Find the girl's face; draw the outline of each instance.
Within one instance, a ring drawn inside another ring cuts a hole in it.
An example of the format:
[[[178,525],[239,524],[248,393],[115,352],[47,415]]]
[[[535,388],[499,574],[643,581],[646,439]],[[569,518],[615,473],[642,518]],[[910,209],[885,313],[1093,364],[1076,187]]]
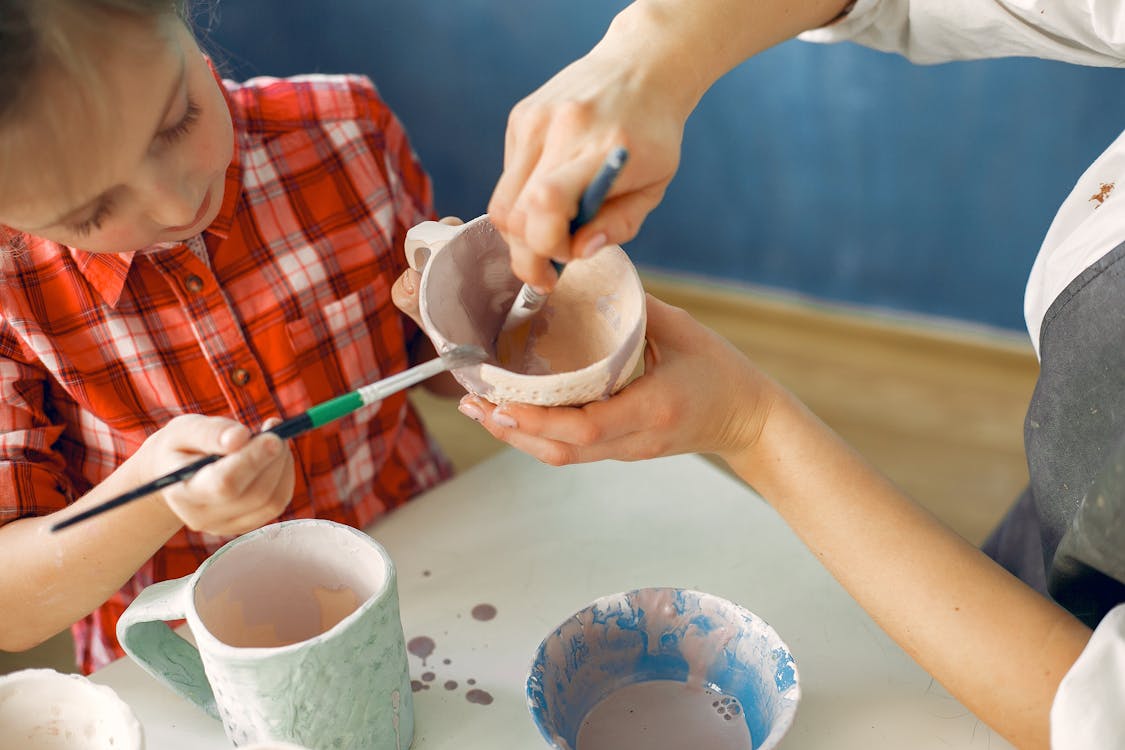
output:
[[[115,25],[93,60],[100,73],[99,113],[91,115],[87,98],[74,96],[77,79],[57,73],[45,74],[41,91],[34,91],[35,111],[51,110],[52,127],[37,128],[33,118],[20,130],[18,148],[5,147],[6,163],[0,178],[0,225],[92,252],[126,252],[157,243],[181,241],[199,233],[215,218],[222,204],[225,172],[233,153],[233,128],[225,98],[192,35],[180,20],[168,14],[149,24],[131,22]]]

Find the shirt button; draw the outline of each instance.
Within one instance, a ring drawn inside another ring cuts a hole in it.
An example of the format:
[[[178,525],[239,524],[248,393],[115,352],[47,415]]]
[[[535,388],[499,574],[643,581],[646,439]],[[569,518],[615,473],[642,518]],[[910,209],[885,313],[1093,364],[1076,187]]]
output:
[[[202,279],[196,275],[190,275],[185,279],[184,283],[187,290],[192,293],[198,293],[202,291],[204,284]]]
[[[243,368],[236,368],[230,373],[230,378],[233,383],[238,386],[245,386],[250,381],[251,377],[250,372]]]

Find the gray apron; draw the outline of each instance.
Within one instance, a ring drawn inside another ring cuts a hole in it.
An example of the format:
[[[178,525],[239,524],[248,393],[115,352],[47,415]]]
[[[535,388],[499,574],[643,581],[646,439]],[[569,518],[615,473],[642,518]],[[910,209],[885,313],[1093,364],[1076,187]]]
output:
[[[1033,587],[1048,594],[1093,628],[1114,605],[1125,601],[1125,301],[1125,246],[1124,242],[1084,271],[1053,301],[1044,318],[1040,334],[1040,373],[1025,420],[1024,436],[1030,484],[983,546],[987,554]]]

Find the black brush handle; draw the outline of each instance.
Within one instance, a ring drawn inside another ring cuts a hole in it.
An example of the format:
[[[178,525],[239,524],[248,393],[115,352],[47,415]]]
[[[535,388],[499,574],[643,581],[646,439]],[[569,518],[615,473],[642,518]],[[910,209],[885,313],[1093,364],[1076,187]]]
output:
[[[181,482],[195,475],[199,470],[223,457],[217,454],[208,455],[134,489],[85,510],[73,516],[58,522],[51,526],[51,531],[56,532],[83,521],[133,501],[147,496],[167,486]],[[284,441],[315,428],[311,417],[306,413],[284,421],[265,431],[276,435]]]
[[[218,460],[223,456],[217,455],[207,455],[176,470],[141,486],[88,509],[52,525],[51,531],[56,532],[75,524],[148,495],[162,488],[182,481],[192,476],[204,467]]]

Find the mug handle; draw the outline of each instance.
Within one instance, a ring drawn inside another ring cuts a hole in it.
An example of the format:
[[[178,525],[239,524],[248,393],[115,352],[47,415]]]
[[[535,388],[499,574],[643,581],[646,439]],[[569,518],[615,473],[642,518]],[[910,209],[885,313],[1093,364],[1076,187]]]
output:
[[[452,225],[434,221],[424,221],[409,229],[405,237],[404,248],[407,261],[410,267],[421,274],[432,253],[439,250],[461,231],[466,225]]]
[[[212,689],[207,679],[198,650],[169,627],[166,622],[185,618],[192,575],[181,578],[157,583],[147,586],[122,614],[116,629],[118,639],[124,649],[142,669],[183,697],[193,702],[214,718],[218,719],[219,715]]]

